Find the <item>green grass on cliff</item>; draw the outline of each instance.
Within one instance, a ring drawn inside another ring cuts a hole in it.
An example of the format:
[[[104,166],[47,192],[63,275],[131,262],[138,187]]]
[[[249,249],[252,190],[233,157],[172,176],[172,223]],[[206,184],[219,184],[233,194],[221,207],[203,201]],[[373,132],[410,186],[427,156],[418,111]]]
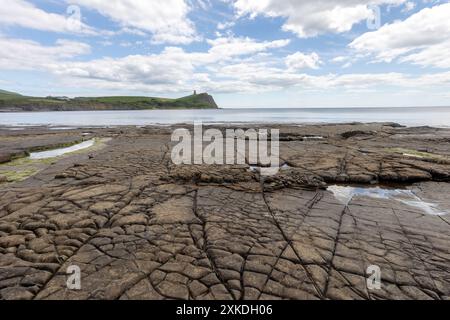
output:
[[[22,97],[21,95],[16,93],[3,90],[0,90],[0,98],[1,100],[6,99],[16,99]]]
[[[7,110],[30,111],[52,110],[56,111],[79,110],[134,110],[157,109],[211,109],[218,108],[212,97],[206,94],[202,94],[192,95],[176,99],[136,96],[121,96],[99,97],[81,97],[70,99],[64,99],[52,97],[43,98],[22,96],[16,93],[0,90],[0,111],[3,109]]]

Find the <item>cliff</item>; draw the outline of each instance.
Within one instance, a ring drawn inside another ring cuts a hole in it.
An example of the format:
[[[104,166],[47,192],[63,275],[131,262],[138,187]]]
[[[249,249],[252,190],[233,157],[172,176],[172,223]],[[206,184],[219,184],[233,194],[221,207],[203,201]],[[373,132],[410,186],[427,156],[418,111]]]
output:
[[[217,109],[218,107],[212,96],[206,93],[196,94],[176,99],[149,97],[123,96],[99,97],[80,97],[76,98],[58,97],[48,97],[44,98],[23,96],[16,93],[0,90],[0,112],[19,112],[23,111],[27,112],[42,111],[83,111],[106,110],[140,110],[163,109]]]

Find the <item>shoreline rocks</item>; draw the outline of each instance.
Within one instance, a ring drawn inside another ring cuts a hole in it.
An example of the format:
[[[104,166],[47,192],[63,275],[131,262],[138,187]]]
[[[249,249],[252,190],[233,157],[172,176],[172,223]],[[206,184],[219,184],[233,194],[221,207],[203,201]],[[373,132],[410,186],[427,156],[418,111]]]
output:
[[[0,185],[0,299],[252,299],[450,299],[450,185],[448,181],[450,165],[446,162],[406,156],[393,150],[414,150],[447,159],[450,154],[450,144],[441,142],[450,138],[450,131],[427,128],[410,128],[381,124],[330,124],[300,127],[284,126],[280,128],[284,137],[294,137],[280,142],[280,162],[288,165],[276,175],[264,179],[247,165],[233,166],[176,166],[170,160],[171,128],[146,127],[140,128],[94,129],[93,136],[113,138],[105,147],[82,155],[74,155],[57,161],[23,182]],[[417,204],[408,205],[409,198],[398,200],[380,196],[354,195],[343,204],[326,186],[338,182],[377,186],[374,182],[388,182],[392,187],[398,183],[423,201],[438,206],[442,215],[430,215]],[[11,149],[75,138],[82,134],[82,128],[59,133],[37,128],[23,130],[20,134],[2,131],[0,138],[0,154],[9,153]],[[67,267],[80,266],[82,290],[67,290]],[[382,273],[380,290],[367,289],[367,267],[377,265]],[[296,139],[308,136],[326,139]],[[354,132],[345,139],[346,132]]]

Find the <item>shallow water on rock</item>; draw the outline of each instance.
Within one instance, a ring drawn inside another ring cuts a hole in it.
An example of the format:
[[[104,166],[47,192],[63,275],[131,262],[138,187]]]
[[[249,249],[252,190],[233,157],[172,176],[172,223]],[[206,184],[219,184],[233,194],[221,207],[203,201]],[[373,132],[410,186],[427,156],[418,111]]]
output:
[[[254,165],[249,165],[249,170],[252,172],[257,173],[255,172],[260,172],[262,167]],[[280,166],[279,167],[279,168],[281,171],[290,169],[291,168],[288,164],[284,164]]]
[[[75,145],[69,147],[61,148],[45,151],[39,152],[35,152],[30,154],[30,159],[35,160],[41,159],[45,159],[57,157],[65,154],[77,151],[91,147],[94,145],[95,141],[94,139],[91,139]]]
[[[326,139],[322,136],[306,136],[302,138],[304,139],[302,140],[307,141],[320,141]]]
[[[335,185],[327,187],[327,191],[331,191],[337,200],[342,203],[348,205],[355,196],[367,197],[380,199],[395,200],[412,207],[420,209],[427,214],[432,215],[445,215],[449,213],[440,209],[438,204],[425,201],[416,195],[412,190],[402,189],[393,189],[377,187],[364,187],[344,186]]]

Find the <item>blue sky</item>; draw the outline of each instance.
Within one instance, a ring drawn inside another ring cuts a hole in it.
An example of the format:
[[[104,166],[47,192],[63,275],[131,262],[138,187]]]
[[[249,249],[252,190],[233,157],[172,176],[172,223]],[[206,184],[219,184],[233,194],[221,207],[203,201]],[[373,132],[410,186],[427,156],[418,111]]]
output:
[[[221,107],[334,107],[357,106],[449,106],[450,97],[450,1],[418,0],[315,0],[146,0],[0,0],[0,88],[36,96],[59,95],[75,96],[132,95],[175,97],[186,95],[194,90],[212,93]]]

